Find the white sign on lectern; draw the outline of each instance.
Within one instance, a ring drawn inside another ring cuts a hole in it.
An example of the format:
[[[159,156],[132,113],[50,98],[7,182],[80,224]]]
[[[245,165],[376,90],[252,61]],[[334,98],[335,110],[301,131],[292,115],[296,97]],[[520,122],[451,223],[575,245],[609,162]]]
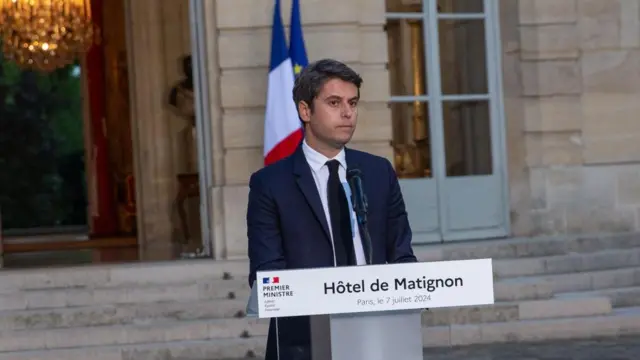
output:
[[[359,266],[346,268],[342,267],[258,272],[254,289],[257,300],[257,316],[263,318],[372,312],[494,304],[492,259],[469,260]]]

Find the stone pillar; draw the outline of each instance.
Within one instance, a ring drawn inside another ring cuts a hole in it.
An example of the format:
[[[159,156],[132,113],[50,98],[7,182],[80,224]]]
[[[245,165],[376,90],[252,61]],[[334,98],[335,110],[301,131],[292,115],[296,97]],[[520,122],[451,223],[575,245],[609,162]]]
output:
[[[4,239],[3,235],[2,218],[2,213],[0,208],[0,269],[2,269],[4,265],[4,254],[3,249]]]
[[[167,96],[169,88],[180,78],[179,56],[190,53],[188,11],[182,2],[167,0],[126,0],[128,48],[128,59],[130,82],[133,142],[138,214],[138,233],[140,245],[141,260],[151,261],[175,259],[173,236],[178,226],[173,210],[176,193],[176,172],[179,150],[176,144],[184,122],[173,114],[167,106]]]
[[[245,258],[247,249],[246,226],[246,208],[248,192],[248,181],[251,174],[263,166],[263,140],[264,110],[266,95],[273,5],[272,1],[235,0],[217,2],[216,16],[219,48],[220,88],[221,126],[222,140],[217,144],[219,153],[224,153],[224,170],[218,174],[224,174],[222,192],[222,209],[224,213],[224,242],[216,240],[216,245],[224,248],[223,253],[229,258]],[[354,67],[364,78],[358,128],[353,140],[352,147],[380,155],[392,160],[393,152],[390,145],[392,125],[390,111],[387,106],[389,95],[389,77],[386,65],[388,57],[384,28],[385,0],[327,0],[320,2],[302,0],[301,4],[302,18],[309,61],[327,57],[338,59]],[[291,1],[283,0],[281,5],[283,19],[286,27],[290,19]],[[341,9],[331,12],[325,9]]]
[[[211,168],[211,177],[207,183],[208,190],[207,194],[209,205],[209,237],[211,245],[212,256],[216,259],[222,259],[227,258],[227,251],[225,238],[226,216],[224,209],[225,163],[225,152],[223,139],[224,135],[222,123],[222,118],[220,78],[219,51],[219,40],[217,23],[219,16],[219,11],[217,7],[217,2],[203,0],[204,15],[206,66],[208,85],[209,124],[210,132],[209,137],[210,141],[208,151],[204,157],[209,160],[209,164]]]
[[[529,180],[529,173],[525,161],[526,154],[523,141],[524,123],[524,100],[522,96],[521,68],[519,26],[519,1],[500,1],[500,33],[502,56],[505,123],[506,127],[505,131],[507,154],[507,166],[508,170],[511,228],[513,234],[522,235],[528,235],[531,231],[531,220],[530,213],[532,205],[531,200],[531,190]]]

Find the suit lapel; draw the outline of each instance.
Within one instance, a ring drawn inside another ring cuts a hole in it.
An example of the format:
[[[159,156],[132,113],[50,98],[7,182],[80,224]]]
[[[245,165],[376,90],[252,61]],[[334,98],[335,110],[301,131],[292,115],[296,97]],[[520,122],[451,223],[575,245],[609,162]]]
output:
[[[331,242],[331,238],[326,218],[319,194],[309,166],[304,155],[304,154],[300,145],[294,154],[294,175],[296,175],[296,181],[303,194],[317,219],[320,223],[324,231],[327,240]]]

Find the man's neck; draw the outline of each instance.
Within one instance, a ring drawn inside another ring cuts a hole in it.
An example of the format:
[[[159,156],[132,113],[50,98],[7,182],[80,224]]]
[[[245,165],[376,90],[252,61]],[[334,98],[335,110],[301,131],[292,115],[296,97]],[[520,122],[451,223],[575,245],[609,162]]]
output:
[[[336,148],[315,140],[315,139],[309,137],[305,137],[305,141],[308,146],[312,149],[323,155],[328,158],[331,159],[335,158],[340,152],[344,148]]]

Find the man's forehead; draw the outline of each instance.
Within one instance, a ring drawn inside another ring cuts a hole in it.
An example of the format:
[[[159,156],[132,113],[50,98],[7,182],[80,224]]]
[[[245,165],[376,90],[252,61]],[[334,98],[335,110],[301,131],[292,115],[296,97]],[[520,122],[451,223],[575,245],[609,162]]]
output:
[[[319,94],[323,97],[329,97],[352,98],[358,96],[358,90],[356,85],[347,81],[339,79],[332,79],[323,84]]]

